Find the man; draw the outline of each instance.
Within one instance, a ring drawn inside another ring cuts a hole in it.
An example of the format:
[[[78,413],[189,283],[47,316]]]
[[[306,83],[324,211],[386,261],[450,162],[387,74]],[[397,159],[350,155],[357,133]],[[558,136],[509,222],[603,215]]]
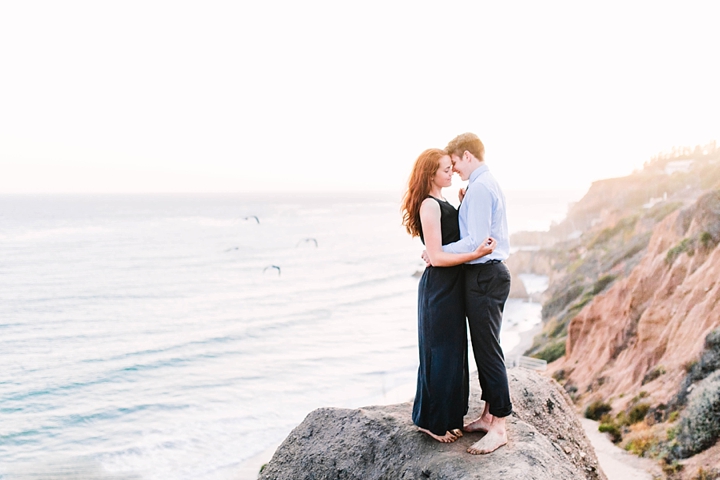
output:
[[[465,190],[460,192],[461,200],[459,219],[461,240],[444,246],[443,250],[450,253],[464,253],[473,251],[484,238],[493,237],[497,243],[494,252],[464,265],[465,277],[465,309],[485,407],[481,417],[463,427],[469,432],[486,432],[485,436],[469,448],[468,452],[474,454],[489,453],[507,443],[506,418],[512,411],[503,352],[499,340],[504,306],[510,291],[510,274],[503,261],[509,257],[509,239],[506,216],[505,197],[484,161],[484,146],[478,137],[471,133],[465,133],[452,140],[445,149],[452,158],[454,171],[465,181],[469,181]]]

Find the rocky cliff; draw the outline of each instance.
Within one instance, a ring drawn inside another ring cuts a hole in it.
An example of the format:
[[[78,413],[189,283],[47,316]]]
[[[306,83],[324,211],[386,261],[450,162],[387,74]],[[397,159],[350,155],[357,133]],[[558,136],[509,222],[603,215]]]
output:
[[[703,349],[705,336],[720,325],[720,237],[720,190],[703,195],[693,206],[672,214],[655,227],[645,255],[629,276],[618,281],[581,310],[569,323],[565,357],[552,365],[552,371],[564,370],[563,376],[576,387],[581,396],[587,394],[588,398],[607,398],[642,390],[650,394],[648,401],[669,404],[686,374],[686,367],[698,358]],[[630,401],[631,397],[617,400],[620,407]]]
[[[511,394],[515,410],[508,423],[509,443],[492,454],[475,456],[467,453],[466,449],[481,437],[481,433],[469,433],[453,444],[440,444],[417,430],[411,420],[411,403],[355,409],[322,408],[311,412],[303,422],[291,432],[259,476],[264,480],[336,479],[449,479],[494,479],[498,478],[547,480],[568,479],[604,480],[605,476],[599,468],[594,452],[577,418],[569,397],[554,380],[524,369],[509,369]],[[468,419],[475,419],[483,409],[476,386],[472,393]]]
[[[550,285],[543,302],[543,330],[528,353],[550,361],[549,372],[564,386],[578,406],[590,416],[594,415],[622,446],[636,453],[663,461],[669,478],[720,478],[720,446],[713,447],[720,431],[720,393],[717,379],[709,378],[720,366],[720,199],[720,150],[714,144],[709,151],[694,150],[695,158],[680,158],[684,171],[668,174],[674,160],[662,157],[629,177],[596,182],[586,196],[571,209],[566,221],[556,227],[545,247],[531,255],[532,264],[518,257],[514,271],[541,269],[550,276]],[[690,419],[694,415],[708,418],[700,428]],[[702,390],[703,397],[689,395],[694,390]]]

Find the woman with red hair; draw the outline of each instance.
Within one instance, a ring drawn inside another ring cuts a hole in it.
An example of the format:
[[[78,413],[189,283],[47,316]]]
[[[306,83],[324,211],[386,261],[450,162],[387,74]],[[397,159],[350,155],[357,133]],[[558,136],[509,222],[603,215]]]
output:
[[[418,297],[418,333],[420,361],[416,394],[413,407],[413,421],[421,431],[444,443],[453,442],[462,435],[463,419],[468,409],[469,382],[468,377],[466,328],[464,305],[464,279],[461,264],[492,253],[495,247],[495,240],[489,237],[472,253],[455,254],[443,252],[442,246],[460,239],[457,209],[442,197],[442,189],[451,185],[453,168],[450,156],[442,149],[428,149],[421,153],[414,165],[403,201],[403,224],[412,236],[419,236],[424,244],[432,265],[426,268],[419,282]]]

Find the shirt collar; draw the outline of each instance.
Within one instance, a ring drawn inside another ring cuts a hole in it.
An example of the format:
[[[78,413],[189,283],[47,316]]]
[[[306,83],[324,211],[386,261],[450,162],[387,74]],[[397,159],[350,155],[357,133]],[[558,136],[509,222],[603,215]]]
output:
[[[487,165],[483,164],[472,172],[469,177],[469,184],[473,183],[480,175],[488,171],[489,169]]]

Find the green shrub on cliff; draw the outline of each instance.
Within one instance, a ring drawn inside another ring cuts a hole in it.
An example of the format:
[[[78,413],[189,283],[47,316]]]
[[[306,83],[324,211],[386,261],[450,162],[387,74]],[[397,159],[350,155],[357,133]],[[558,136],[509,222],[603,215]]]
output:
[[[562,321],[562,319],[552,318],[543,328],[544,333],[546,333],[549,338],[556,338],[567,335],[567,322]]]
[[[633,230],[639,218],[638,215],[633,214],[619,220],[616,224],[611,227],[606,228],[601,231],[591,240],[587,246],[588,249],[592,249],[602,244],[606,243],[613,238],[620,234],[627,234]]]
[[[648,412],[650,408],[650,404],[642,403],[633,406],[629,411],[627,415],[627,419],[629,426],[639,422],[643,421]]]
[[[585,410],[584,414],[585,418],[591,419],[597,421],[601,420],[602,417],[610,412],[612,408],[610,404],[599,400],[597,400],[588,405]]]
[[[565,355],[566,351],[566,338],[562,338],[548,344],[538,352],[532,354],[532,357],[540,359],[545,360],[550,363]]]
[[[644,385],[658,378],[662,375],[666,373],[665,369],[662,365],[658,365],[647,373],[644,377],[641,384]]]
[[[720,369],[720,328],[716,328],[707,335],[705,339],[703,352],[701,355],[699,360],[691,370],[691,374],[694,380],[698,380],[706,377],[712,373]]]
[[[636,235],[613,251],[609,252],[607,260],[602,265],[603,270],[608,271],[623,262],[630,262],[626,271],[628,271],[639,262],[640,258],[639,253],[644,252],[648,245],[651,237],[651,231]]]
[[[708,349],[720,350],[720,328],[716,328],[707,335],[705,339],[705,349],[710,350]]]
[[[660,442],[658,438],[651,432],[648,431],[640,434],[636,433],[627,442],[624,447],[629,452],[642,457],[651,457],[657,455]]]
[[[686,404],[688,394],[693,384],[707,377],[713,373],[720,370],[720,328],[716,328],[706,335],[704,343],[704,348],[698,360],[687,363],[685,367],[687,373],[681,385],[677,394],[671,403],[674,409]]]
[[[568,285],[564,288],[558,291],[558,293],[549,300],[543,304],[542,311],[542,316],[545,320],[556,315],[566,308],[572,301],[582,294],[584,287],[582,284],[576,284],[572,285]]]
[[[668,250],[665,260],[668,265],[672,265],[677,258],[682,253],[686,252],[691,256],[694,252],[693,243],[692,239],[688,238],[684,238],[680,243],[673,247]]]
[[[720,470],[712,468],[706,470],[700,466],[696,475],[691,480],[716,480],[720,479]]]
[[[591,292],[594,296],[601,292],[611,283],[616,279],[616,275],[608,274],[599,278],[595,283]]]
[[[677,444],[677,457],[686,458],[702,451],[714,445],[720,435],[720,370],[698,383],[690,395],[687,408],[681,414],[676,438]]]
[[[632,406],[625,411],[619,412],[614,419],[607,418],[602,420],[608,423],[613,423],[619,427],[631,426],[644,420],[647,414],[650,409],[650,405],[646,403],[640,403]],[[637,402],[636,398],[632,401]]]
[[[622,435],[621,431],[619,427],[613,423],[601,423],[597,429],[601,432],[609,434],[613,443],[619,443],[622,439]]]
[[[573,317],[586,305],[595,297],[591,292],[585,292],[579,301],[570,306],[567,313],[572,313]]]
[[[683,202],[664,202],[652,208],[648,213],[648,217],[653,219],[657,222],[662,220],[671,213],[683,206]]]
[[[704,231],[700,236],[700,242],[703,247],[703,248],[708,249],[713,246],[714,246],[714,240],[711,233]]]

